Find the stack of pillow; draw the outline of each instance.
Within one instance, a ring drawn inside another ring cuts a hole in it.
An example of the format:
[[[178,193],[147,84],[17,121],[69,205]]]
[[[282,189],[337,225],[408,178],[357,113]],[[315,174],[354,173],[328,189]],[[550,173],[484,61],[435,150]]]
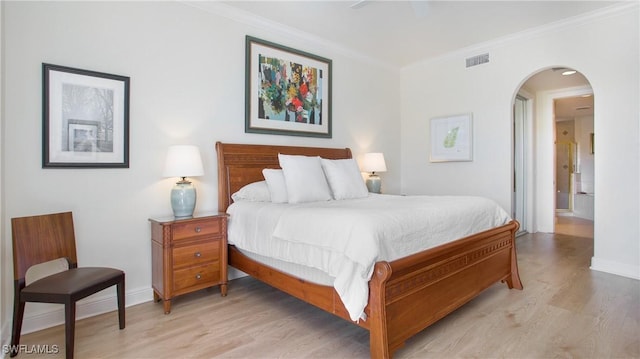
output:
[[[281,169],[263,169],[264,181],[256,182],[247,185],[232,195],[232,199],[237,202],[241,200],[258,201],[278,203],[302,203],[307,202],[351,199],[367,197],[368,191],[360,173],[357,163],[354,159],[346,159],[330,160],[315,156],[288,155],[278,154]]]

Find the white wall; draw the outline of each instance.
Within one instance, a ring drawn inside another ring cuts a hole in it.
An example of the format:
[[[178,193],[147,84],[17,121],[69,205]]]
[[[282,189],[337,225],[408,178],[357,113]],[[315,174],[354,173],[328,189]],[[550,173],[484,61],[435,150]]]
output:
[[[297,34],[286,34],[276,27],[260,28],[175,2],[4,2],[5,65],[2,81],[6,88],[2,140],[4,169],[1,176],[7,193],[3,199],[2,245],[9,249],[3,253],[2,270],[11,272],[10,217],[70,210],[74,212],[80,265],[111,266],[123,269],[127,276],[127,303],[131,304],[152,299],[149,216],[170,216],[169,191],[175,179],[162,179],[161,174],[167,147],[172,144],[193,144],[199,146],[205,163],[205,176],[193,179],[199,193],[196,211],[217,210],[217,174],[214,145],[215,141],[336,147],[351,147],[356,156],[369,150],[385,152],[389,169],[383,176],[386,189],[397,192],[400,187],[399,72],[364,59],[345,55],[345,51],[309,40]],[[130,115],[130,169],[41,169],[42,89],[41,66],[43,62],[127,76],[131,78]],[[245,35],[251,35],[333,59],[333,139],[244,134]],[[53,312],[50,306],[28,304],[24,327],[27,331],[62,320],[61,309]],[[13,289],[8,275],[2,284],[3,339],[7,340],[11,319]],[[104,307],[88,304],[78,307],[78,316],[94,313]],[[115,309],[115,300],[108,300],[108,308]]]
[[[413,65],[402,69],[402,190],[407,193],[452,194],[480,194],[493,198],[507,209],[511,204],[512,152],[511,106],[514,96],[524,81],[533,73],[555,66],[564,66],[577,69],[591,82],[595,97],[595,130],[598,140],[598,154],[595,160],[595,246],[592,268],[640,279],[640,203],[639,199],[640,167],[638,136],[639,130],[639,8],[637,3],[627,3],[601,13],[551,26],[544,30],[531,31],[448,55],[438,59]],[[474,161],[458,163],[429,163],[429,119],[438,116],[473,111],[474,123]],[[553,197],[553,128],[552,119],[538,114],[545,122],[535,123],[535,159],[536,185],[534,196],[536,214],[553,218],[553,205],[546,202]],[[466,69],[464,58],[490,52],[490,63]]]
[[[6,259],[10,256],[8,245],[1,234],[4,233],[5,210],[4,209],[4,184],[3,175],[4,162],[0,154],[0,262],[4,263],[0,265],[0,288],[3,288],[0,298],[0,345],[4,344],[5,333],[9,333],[8,327],[4,327],[8,320],[8,313],[5,309],[12,305],[11,295],[4,292],[12,292],[6,289],[6,282],[11,287],[12,279],[10,266],[5,264],[10,261]],[[1,69],[0,72],[0,119],[4,119],[4,82],[3,80],[4,74]],[[0,68],[4,70],[4,35],[3,26],[0,26]],[[0,24],[4,23],[4,2],[0,2]],[[0,121],[0,139],[3,138],[4,121]],[[4,141],[0,140],[0,153],[1,154],[5,153]]]

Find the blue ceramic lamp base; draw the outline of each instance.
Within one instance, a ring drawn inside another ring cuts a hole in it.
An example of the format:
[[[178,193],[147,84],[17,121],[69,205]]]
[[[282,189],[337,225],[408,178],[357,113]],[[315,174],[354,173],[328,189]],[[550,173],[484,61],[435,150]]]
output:
[[[184,177],[182,180],[176,183],[171,192],[171,203],[173,212],[175,218],[185,218],[192,217],[196,202],[196,192],[195,188],[190,181],[186,181]]]
[[[372,174],[367,178],[366,183],[366,185],[369,192],[374,193],[381,193],[381,180],[379,176],[374,174]]]

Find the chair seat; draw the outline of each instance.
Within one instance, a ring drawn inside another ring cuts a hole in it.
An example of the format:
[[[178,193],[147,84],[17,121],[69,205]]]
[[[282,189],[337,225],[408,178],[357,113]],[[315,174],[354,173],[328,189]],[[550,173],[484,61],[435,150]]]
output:
[[[95,293],[98,289],[94,287],[106,288],[116,283],[120,278],[124,276],[124,272],[118,269],[99,267],[81,267],[68,270],[42,278],[26,286],[21,292],[24,301],[50,301],[43,298],[50,294],[50,300],[55,301],[58,296],[68,296],[75,297],[80,296],[85,292],[89,295]]]

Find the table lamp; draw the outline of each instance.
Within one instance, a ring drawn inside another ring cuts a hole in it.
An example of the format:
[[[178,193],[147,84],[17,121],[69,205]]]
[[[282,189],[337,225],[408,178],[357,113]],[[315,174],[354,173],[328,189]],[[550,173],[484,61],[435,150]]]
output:
[[[383,153],[366,153],[363,158],[361,170],[365,172],[370,172],[369,176],[366,180],[366,185],[369,192],[374,193],[381,193],[381,182],[380,177],[375,172],[384,172],[387,170],[385,162]]]
[[[187,177],[202,176],[204,173],[202,162],[199,150],[197,146],[185,145],[175,145],[169,147],[166,159],[163,177],[180,177],[180,179],[171,190],[171,203],[174,217],[179,218],[192,217],[196,202],[196,191],[191,182],[186,179]]]

